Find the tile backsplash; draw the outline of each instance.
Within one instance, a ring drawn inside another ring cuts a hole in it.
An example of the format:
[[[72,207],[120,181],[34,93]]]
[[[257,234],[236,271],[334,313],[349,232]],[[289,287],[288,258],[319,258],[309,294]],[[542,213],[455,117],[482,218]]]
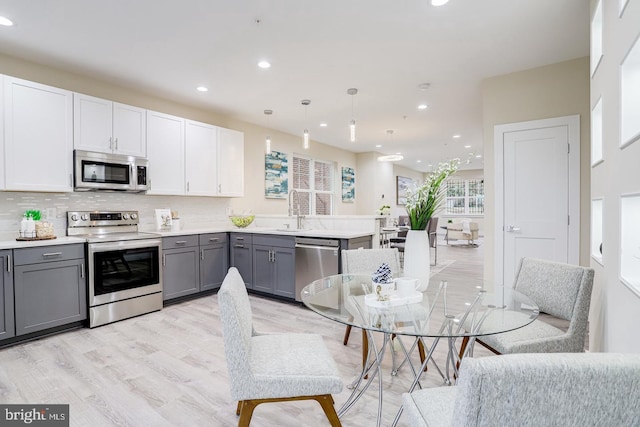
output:
[[[25,211],[31,209],[37,209],[41,211],[43,219],[47,219],[53,223],[56,236],[66,236],[66,211],[85,210],[138,210],[140,215],[140,223],[139,227],[141,231],[151,231],[156,229],[155,214],[155,209],[162,208],[168,208],[179,213],[182,228],[194,228],[199,225],[226,225],[228,221],[226,213],[230,203],[229,198],[173,196],[152,196],[130,193],[108,192],[39,193],[21,192],[0,192],[0,240],[10,240],[17,237],[21,219]],[[46,218],[47,210],[55,209],[55,218]]]

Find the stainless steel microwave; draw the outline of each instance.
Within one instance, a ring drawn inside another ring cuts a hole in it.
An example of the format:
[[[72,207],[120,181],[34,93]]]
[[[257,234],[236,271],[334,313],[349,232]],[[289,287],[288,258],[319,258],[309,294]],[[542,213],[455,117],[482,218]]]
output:
[[[74,190],[79,191],[94,191],[103,190],[137,192],[145,192],[148,188],[148,160],[132,156],[120,155],[74,150]]]

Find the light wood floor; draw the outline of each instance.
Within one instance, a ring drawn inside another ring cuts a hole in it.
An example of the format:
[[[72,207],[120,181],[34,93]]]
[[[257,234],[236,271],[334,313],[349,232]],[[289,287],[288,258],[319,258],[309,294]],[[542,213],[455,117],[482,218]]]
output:
[[[167,307],[161,311],[93,329],[81,329],[0,350],[0,403],[70,403],[71,426],[232,426],[237,424],[236,402],[230,400],[227,372],[216,295]],[[359,331],[354,330],[348,346],[342,346],[344,326],[323,318],[299,305],[289,304],[251,296],[255,326],[258,331],[311,332],[321,334],[337,362],[345,383],[349,382],[359,370],[361,342]],[[252,426],[322,426],[328,424],[319,406],[311,401],[260,405],[255,411]],[[441,261],[456,259],[446,270],[477,277],[482,275],[483,249],[481,244],[478,248],[440,246],[438,256]],[[396,378],[389,374],[391,362],[387,352],[384,380],[384,425],[390,425],[400,405],[401,395],[411,384],[410,370],[404,368]],[[365,396],[341,419],[344,426],[373,426],[377,407],[377,384],[373,384]],[[430,369],[423,382],[423,386],[441,386],[441,378]],[[335,397],[337,407],[347,398],[349,390],[345,390]],[[444,360],[444,348],[441,344],[435,360]],[[489,353],[477,345],[475,356],[480,357]]]

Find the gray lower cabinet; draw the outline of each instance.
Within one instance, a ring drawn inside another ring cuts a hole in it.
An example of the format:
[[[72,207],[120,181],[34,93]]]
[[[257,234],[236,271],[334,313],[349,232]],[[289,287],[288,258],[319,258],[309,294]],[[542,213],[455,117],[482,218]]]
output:
[[[253,290],[293,299],[295,298],[295,238],[291,236],[259,235],[253,234]]]
[[[12,250],[2,250],[0,253],[0,266],[2,269],[2,273],[0,276],[0,340],[15,336],[14,313],[14,297],[13,290],[14,288],[11,256]]]
[[[253,258],[252,235],[248,233],[230,233],[229,237],[230,253],[230,266],[237,268],[248,289],[253,289]]]
[[[167,237],[163,238],[163,255],[162,259],[163,273],[163,300],[169,300],[202,292],[220,287],[228,269],[228,249],[226,233],[210,233],[208,234]]]
[[[227,233],[212,233],[210,234],[204,234],[199,236],[200,250],[200,287],[202,291],[216,289],[220,287],[227,272],[229,263],[228,258]]]
[[[84,248],[84,244],[71,244],[69,245],[56,245],[32,248],[14,249],[14,289],[15,311],[15,328],[17,336],[39,331],[87,319],[87,305]]]
[[[200,264],[198,235],[186,235],[188,236],[168,237],[163,238],[163,253],[162,257],[163,279],[163,300],[168,300],[196,293],[199,291],[199,270]]]

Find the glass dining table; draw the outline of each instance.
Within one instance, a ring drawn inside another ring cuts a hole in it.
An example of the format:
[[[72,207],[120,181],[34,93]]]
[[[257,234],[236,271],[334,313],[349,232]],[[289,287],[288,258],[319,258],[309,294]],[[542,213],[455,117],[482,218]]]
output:
[[[377,426],[381,424],[383,396],[382,375],[381,368],[385,350],[390,344],[392,337],[406,337],[412,340],[412,345],[406,347],[401,340],[397,340],[403,357],[398,365],[393,351],[392,376],[406,363],[415,378],[407,391],[412,392],[419,383],[421,375],[430,361],[448,386],[454,381],[461,358],[473,356],[473,344],[478,337],[511,331],[525,326],[534,321],[539,314],[537,305],[531,299],[509,287],[500,286],[477,279],[442,272],[431,276],[427,290],[400,295],[393,293],[386,299],[377,294],[370,275],[339,274],[322,278],[307,285],[301,292],[302,302],[313,311],[333,321],[363,329],[367,334],[369,346],[367,360],[361,372],[350,386],[353,392],[338,411],[339,416],[344,415],[358,400],[377,376],[379,388]],[[420,343],[425,350],[424,360],[418,369],[412,364],[410,355]],[[447,343],[446,360],[440,362],[442,369],[433,358],[436,347],[441,340]],[[465,353],[459,354],[457,343],[465,338],[469,341]],[[382,344],[376,344],[375,332],[382,333]],[[393,425],[398,422],[402,409],[400,408]],[[430,338],[430,345],[424,338]]]

